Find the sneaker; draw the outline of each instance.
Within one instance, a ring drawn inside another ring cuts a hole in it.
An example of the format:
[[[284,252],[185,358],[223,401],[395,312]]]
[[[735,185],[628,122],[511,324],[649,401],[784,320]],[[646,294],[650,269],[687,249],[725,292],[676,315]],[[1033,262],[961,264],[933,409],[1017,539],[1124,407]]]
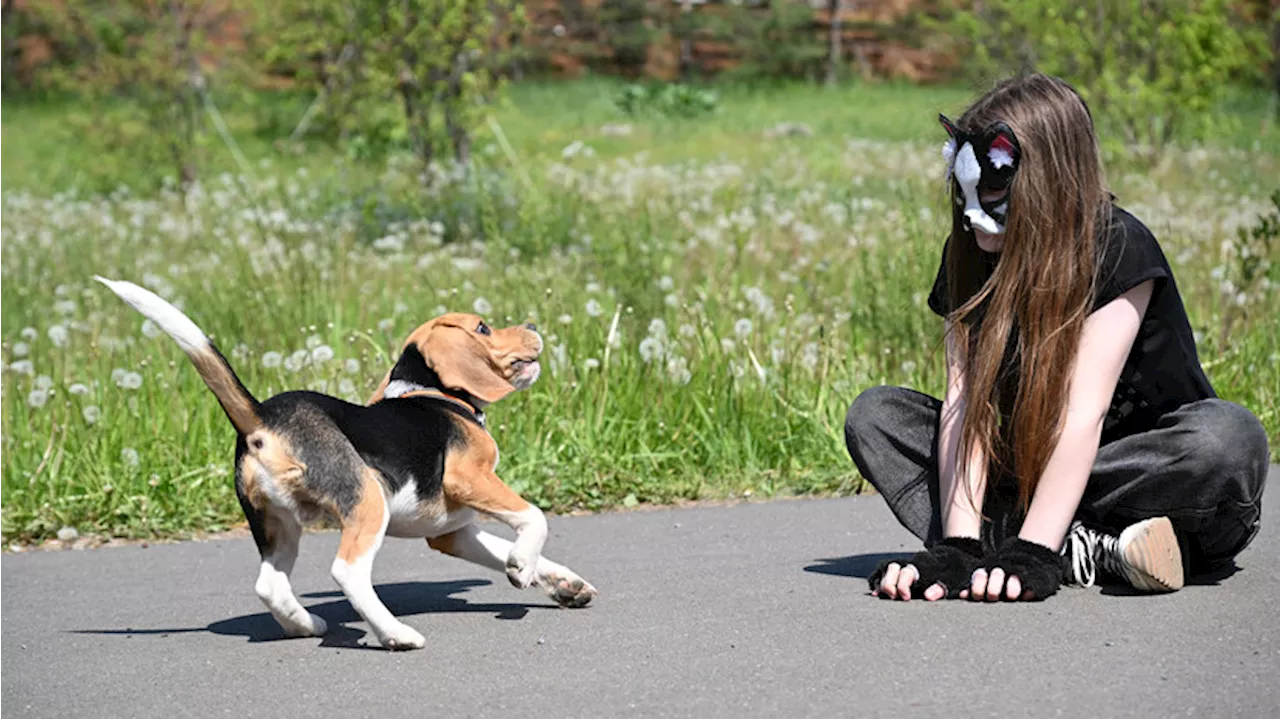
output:
[[[1066,571],[1066,582],[1086,587],[1093,586],[1098,576],[1099,567],[1106,575],[1122,580],[1135,589],[1145,592],[1169,592],[1179,590],[1184,584],[1184,574],[1181,551],[1171,523],[1167,517],[1156,517],[1130,525],[1117,537],[1087,528],[1077,522],[1073,525],[1064,542],[1063,553],[1069,561]]]

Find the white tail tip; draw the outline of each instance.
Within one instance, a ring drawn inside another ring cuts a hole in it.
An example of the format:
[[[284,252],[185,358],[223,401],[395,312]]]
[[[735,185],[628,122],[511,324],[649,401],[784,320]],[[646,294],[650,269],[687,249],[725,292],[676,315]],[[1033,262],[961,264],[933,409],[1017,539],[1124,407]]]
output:
[[[189,353],[205,349],[209,344],[209,340],[202,330],[184,314],[171,304],[151,291],[127,281],[112,280],[95,275],[94,279],[105,285],[126,302],[152,321],[175,340],[184,351]]]

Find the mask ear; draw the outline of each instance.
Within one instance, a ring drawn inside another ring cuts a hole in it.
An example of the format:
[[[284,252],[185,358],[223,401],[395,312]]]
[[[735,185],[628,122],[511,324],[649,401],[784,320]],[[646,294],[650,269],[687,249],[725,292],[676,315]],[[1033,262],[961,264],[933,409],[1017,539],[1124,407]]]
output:
[[[462,390],[487,404],[496,402],[515,391],[515,387],[502,377],[492,363],[488,351],[477,342],[458,340],[457,335],[462,331],[450,328],[440,328],[431,332],[421,347],[426,363],[439,377],[445,388]]]
[[[939,114],[939,122],[947,132],[950,138],[954,139],[957,137],[958,131],[952,122],[945,115]]]

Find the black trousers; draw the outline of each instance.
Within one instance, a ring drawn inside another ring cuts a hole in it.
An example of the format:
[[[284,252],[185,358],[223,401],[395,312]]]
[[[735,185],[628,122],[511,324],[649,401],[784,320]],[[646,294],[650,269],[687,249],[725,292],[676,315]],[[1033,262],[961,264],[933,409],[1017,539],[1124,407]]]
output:
[[[1152,429],[1101,445],[1076,518],[1087,526],[1116,534],[1132,523],[1156,516],[1167,516],[1174,525],[1191,572],[1209,571],[1228,562],[1248,545],[1259,530],[1262,494],[1269,466],[1267,436],[1259,420],[1245,408],[1218,398],[1190,403],[1162,417]],[[941,538],[937,445],[942,401],[906,388],[880,386],[864,391],[848,411],[845,429],[847,448],[860,473],[881,493],[900,522],[929,546]],[[1017,487],[1013,479],[992,476],[984,503],[983,541],[989,548],[1018,532],[1022,518],[1017,508]]]

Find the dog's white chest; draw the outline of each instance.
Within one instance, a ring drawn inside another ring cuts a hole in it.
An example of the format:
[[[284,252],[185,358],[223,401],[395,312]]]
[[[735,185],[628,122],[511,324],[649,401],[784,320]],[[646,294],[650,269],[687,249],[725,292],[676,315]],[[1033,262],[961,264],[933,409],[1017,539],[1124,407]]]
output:
[[[438,511],[432,511],[435,507],[424,507],[418,500],[416,482],[410,480],[388,499],[389,520],[386,535],[404,538],[431,538],[441,536],[455,531],[474,521],[476,517],[475,510],[463,507],[451,512],[446,510],[442,501],[438,506]]]

